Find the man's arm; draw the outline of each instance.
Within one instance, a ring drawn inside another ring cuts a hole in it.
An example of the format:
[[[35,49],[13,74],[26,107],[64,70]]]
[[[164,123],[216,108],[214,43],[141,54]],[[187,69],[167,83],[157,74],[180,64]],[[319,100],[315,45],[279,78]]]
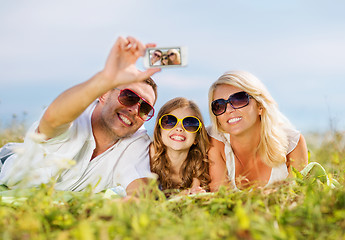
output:
[[[38,131],[46,136],[46,138],[52,138],[59,135],[67,130],[72,122],[97,98],[108,91],[120,85],[141,81],[148,78],[161,69],[149,69],[143,72],[139,71],[135,65],[137,59],[145,54],[145,49],[148,47],[154,47],[156,44],[150,44],[144,45],[134,38],[130,37],[125,38],[119,37],[112,48],[103,70],[90,79],[67,90],[60,95],[49,105],[40,122],[38,127]]]
[[[129,184],[126,189],[127,195],[130,196],[139,196],[140,194],[144,194],[148,191],[147,187],[150,180],[147,178],[138,178],[140,179],[136,179]]]

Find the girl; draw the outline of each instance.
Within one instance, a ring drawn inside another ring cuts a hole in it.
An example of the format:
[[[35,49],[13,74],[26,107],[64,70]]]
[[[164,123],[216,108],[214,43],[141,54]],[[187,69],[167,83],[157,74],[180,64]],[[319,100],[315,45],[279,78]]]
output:
[[[183,193],[189,194],[208,191],[208,185],[210,180],[208,170],[208,163],[206,154],[209,143],[208,136],[203,121],[201,113],[197,105],[193,102],[184,98],[179,97],[168,101],[160,110],[157,116],[154,132],[154,139],[150,147],[151,167],[151,171],[157,174],[161,189],[167,193],[167,190],[175,189],[184,190]]]
[[[298,170],[302,170],[307,165],[308,157],[306,143],[303,136],[296,130],[292,126],[288,120],[280,112],[276,103],[262,83],[254,76],[249,73],[241,71],[232,71],[224,74],[210,87],[209,94],[209,106],[212,128],[208,128],[211,139],[211,146],[208,154],[210,162],[210,171],[211,181],[210,185],[211,191],[217,191],[220,185],[227,185],[230,183],[233,188],[242,188],[254,185],[259,186],[264,186],[271,183],[285,179],[289,174],[291,165]]]

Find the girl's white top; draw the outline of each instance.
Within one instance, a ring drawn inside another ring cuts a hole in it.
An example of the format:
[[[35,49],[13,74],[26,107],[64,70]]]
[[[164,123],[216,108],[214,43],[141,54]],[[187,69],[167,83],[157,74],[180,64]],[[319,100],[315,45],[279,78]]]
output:
[[[219,141],[223,142],[225,146],[224,151],[226,158],[226,163],[228,174],[229,179],[233,188],[237,190],[238,189],[235,183],[235,158],[230,142],[230,134],[226,133],[217,132],[216,129],[211,126],[207,128],[208,135],[212,137]],[[286,179],[289,173],[285,162],[280,165],[272,168],[271,175],[268,182],[266,186],[278,181]],[[288,148],[288,153],[293,151],[297,145],[300,137],[300,132],[294,129],[285,129],[287,134],[289,143]]]

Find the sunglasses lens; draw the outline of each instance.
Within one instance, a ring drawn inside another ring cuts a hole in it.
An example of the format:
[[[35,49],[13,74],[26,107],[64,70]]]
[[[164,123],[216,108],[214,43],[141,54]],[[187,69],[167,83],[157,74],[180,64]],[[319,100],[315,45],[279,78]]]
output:
[[[125,89],[120,93],[119,98],[120,103],[126,106],[132,106],[139,102],[140,98],[137,94],[132,91],[128,89]]]
[[[182,122],[183,126],[185,129],[186,130],[190,132],[195,132],[199,129],[200,125],[200,121],[195,117],[188,117],[184,118]]]
[[[141,98],[134,92],[128,89],[124,89],[120,94],[118,98],[121,104],[122,104],[129,107],[134,105],[140,102]],[[154,109],[153,108],[150,104],[143,100],[144,101],[141,101],[139,108],[139,114],[140,118],[147,121],[147,120],[151,119],[154,113]]]
[[[148,120],[148,119],[152,118],[154,112],[152,107],[150,106],[152,105],[150,105],[144,101],[140,104],[139,113],[140,117],[144,120]]]
[[[161,126],[163,129],[171,129],[175,127],[177,123],[177,121],[178,121],[176,117],[172,115],[167,115],[163,116],[160,120]]]
[[[219,99],[214,101],[211,103],[211,108],[214,115],[216,116],[220,115],[226,111],[226,106],[227,102],[223,99]]]
[[[249,101],[249,97],[247,93],[245,92],[239,92],[232,95],[231,95],[229,99],[232,106],[232,107],[236,109],[244,107],[248,105]]]

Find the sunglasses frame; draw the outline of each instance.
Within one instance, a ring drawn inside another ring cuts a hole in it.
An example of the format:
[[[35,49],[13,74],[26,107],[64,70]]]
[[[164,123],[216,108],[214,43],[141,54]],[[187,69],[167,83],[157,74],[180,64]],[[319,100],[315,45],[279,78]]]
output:
[[[137,104],[138,104],[138,115],[140,119],[144,121],[149,121],[154,115],[154,111],[155,113],[154,107],[147,101],[134,91],[128,88],[123,89],[115,88],[113,88],[120,91],[119,95],[118,96],[118,102],[124,106],[129,107],[133,106]],[[125,105],[125,104],[121,102],[120,97],[121,93],[126,90],[130,91],[139,97],[139,101],[132,105]],[[147,103],[152,109],[149,113],[152,111],[152,115],[147,114],[147,119],[143,119],[140,115],[140,109],[143,102]]]
[[[248,106],[250,102],[250,98],[252,98],[252,96],[248,94],[248,93],[244,91],[239,91],[241,92],[237,92],[233,94],[231,94],[227,100],[220,98],[221,99],[217,99],[213,101],[212,100],[211,107],[212,112],[215,116],[219,116],[225,113],[226,112],[228,103],[230,104],[233,109],[238,109]],[[240,93],[245,93],[245,94],[247,97],[247,103],[245,105],[238,107],[234,107],[232,103],[231,104],[231,99],[235,94],[239,94]],[[218,114],[215,114],[214,110],[213,110],[212,106],[214,102],[218,101],[219,100],[224,100],[225,102],[225,107],[223,112]]]
[[[161,129],[166,130],[171,130],[177,127],[178,123],[181,122],[181,125],[184,130],[190,133],[194,133],[198,132],[201,128],[202,126],[202,122],[197,117],[193,116],[187,116],[181,119],[177,118],[175,115],[171,114],[164,114],[161,118],[160,116],[159,122],[159,126],[160,124]],[[186,117],[187,118],[189,117],[194,118],[198,120],[199,123],[199,127],[195,131],[191,131],[187,130],[184,126],[183,121]],[[177,121],[174,127],[173,127],[169,129],[167,129],[163,127],[161,122],[163,117],[168,116],[169,116],[169,115],[174,117],[178,120]]]

